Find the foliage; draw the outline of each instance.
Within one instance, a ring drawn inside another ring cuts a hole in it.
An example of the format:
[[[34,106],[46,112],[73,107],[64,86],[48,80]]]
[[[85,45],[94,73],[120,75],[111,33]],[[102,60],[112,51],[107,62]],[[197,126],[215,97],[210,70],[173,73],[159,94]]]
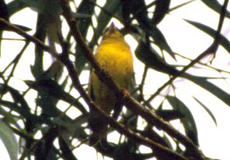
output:
[[[24,45],[17,39],[22,49],[15,55],[2,51],[1,56],[8,54],[13,57],[1,68],[0,87],[0,113],[2,117],[0,123],[0,135],[12,159],[17,155],[17,144],[21,150],[19,160],[34,158],[40,160],[64,159],[73,160],[78,159],[78,155],[73,153],[84,145],[88,145],[90,133],[87,125],[88,113],[88,105],[95,105],[87,98],[87,79],[85,74],[89,71],[89,64],[91,64],[109,87],[114,88],[114,92],[124,96],[110,81],[109,76],[100,69],[90,55],[97,46],[103,32],[111,21],[121,22],[123,34],[132,36],[138,44],[135,50],[135,56],[145,67],[143,73],[137,73],[139,79],[132,94],[136,101],[128,96],[124,98],[124,104],[127,108],[123,109],[117,122],[113,118],[106,116],[111,126],[110,132],[119,138],[108,138],[108,144],[99,143],[93,147],[103,155],[113,159],[126,160],[136,159],[141,160],[155,157],[160,160],[171,159],[206,159],[199,149],[199,142],[197,126],[194,115],[191,109],[176,93],[175,79],[187,80],[204,89],[230,107],[230,95],[209,80],[216,79],[226,80],[226,77],[204,76],[197,76],[196,71],[208,69],[212,72],[224,73],[229,76],[229,72],[212,66],[219,45],[223,47],[226,51],[230,52],[230,41],[220,34],[223,22],[223,17],[229,18],[230,13],[226,11],[227,0],[223,6],[216,0],[202,0],[202,2],[214,12],[218,13],[220,17],[218,29],[214,29],[202,23],[184,19],[184,21],[205,33],[213,39],[213,43],[203,52],[193,59],[186,57],[175,52],[168,42],[164,32],[160,29],[159,24],[165,21],[168,14],[191,4],[197,0],[187,1],[177,6],[169,7],[173,0],[155,0],[148,4],[143,0],[109,0],[102,5],[96,0],[70,1],[72,12],[68,12],[68,6],[65,0],[45,0],[41,1],[31,0],[14,0],[6,3],[2,0],[0,4],[0,35],[2,48],[6,39],[4,32],[15,32],[23,37]],[[18,14],[28,7],[37,12],[37,21],[35,29],[20,24],[8,23],[11,16]],[[167,80],[157,87],[157,91],[148,96],[145,92],[146,88],[145,83],[148,78],[149,70],[154,70],[168,76]],[[20,83],[25,86],[23,90],[14,82],[16,71],[22,74],[23,70],[16,69],[24,63],[22,59],[32,42],[35,46],[30,57],[26,57],[32,64],[24,67],[30,68],[29,76],[22,79]],[[197,107],[202,107],[216,124],[216,118],[210,109],[202,102],[202,98],[192,95],[193,100],[197,102]],[[167,123],[176,120],[183,126],[183,130],[176,129]],[[203,63],[199,61],[210,54],[214,58],[208,63]],[[185,65],[176,60],[180,57],[190,62]],[[186,71],[191,68],[195,68],[195,72],[191,74]],[[153,101],[157,99],[161,102],[157,106]],[[143,146],[149,148],[148,152],[142,150]],[[14,136],[19,137],[18,145]],[[68,23],[69,29],[62,27]],[[195,64],[199,64],[199,68],[194,67]],[[167,93],[161,92],[167,88]],[[171,66],[171,61],[176,64]],[[116,135],[115,130],[120,134]],[[165,107],[169,105],[170,109]]]

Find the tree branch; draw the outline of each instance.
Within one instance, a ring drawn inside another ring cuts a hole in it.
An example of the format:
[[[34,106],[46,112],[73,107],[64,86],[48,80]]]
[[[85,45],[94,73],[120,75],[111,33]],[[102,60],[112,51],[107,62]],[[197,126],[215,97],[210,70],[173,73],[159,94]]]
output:
[[[118,95],[122,97],[124,97],[124,103],[128,109],[129,109],[139,115],[150,123],[160,128],[179,141],[184,145],[190,150],[194,153],[194,157],[197,159],[203,159],[201,152],[199,150],[195,144],[189,139],[176,130],[171,126],[167,123],[162,120],[157,116],[139,104],[135,99],[130,96],[125,95],[122,89],[115,83],[114,82],[109,74],[100,68],[100,67],[94,58],[94,57],[91,51],[85,43],[85,42],[80,33],[77,27],[77,23],[70,8],[67,0],[62,0],[61,5],[63,9],[63,15],[67,21],[73,36],[77,42],[82,48],[85,58],[90,62],[92,66],[95,70],[97,75],[101,81],[102,81]],[[107,115],[103,113],[104,114],[103,116],[107,117],[109,121],[109,123],[121,133],[126,135],[127,136],[134,138],[138,141],[142,139],[142,143],[148,145],[145,140],[141,137],[131,133],[133,133],[132,131],[125,128],[117,123]],[[97,110],[101,110],[96,106],[92,102],[88,97],[88,96],[83,94],[82,96],[85,97],[86,102]],[[72,79],[73,83],[74,83],[78,82],[76,81],[77,77],[75,75],[74,77],[70,76],[74,79]],[[68,71],[70,71],[74,70],[74,68],[73,68]],[[72,73],[76,75],[76,72]],[[152,143],[152,142],[154,141],[148,141]],[[156,146],[153,147],[156,149]]]

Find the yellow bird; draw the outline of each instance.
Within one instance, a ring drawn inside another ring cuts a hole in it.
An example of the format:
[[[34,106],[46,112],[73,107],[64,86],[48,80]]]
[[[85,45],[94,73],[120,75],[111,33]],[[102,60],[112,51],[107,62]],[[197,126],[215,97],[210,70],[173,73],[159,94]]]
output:
[[[112,22],[110,27],[106,31],[104,35],[101,43],[98,47],[96,52],[95,57],[101,67],[107,71],[113,79],[121,88],[129,90],[133,87],[134,78],[133,63],[132,55],[129,46],[125,40],[123,36],[115,26]],[[121,107],[120,99],[114,95],[113,91],[110,89],[101,81],[99,79],[93,69],[90,76],[89,89],[89,94],[99,108],[100,107],[106,114],[110,115],[112,110]],[[93,145],[103,139],[106,140],[108,124],[102,117],[100,114],[91,108],[90,111],[89,126],[93,132],[89,144]]]

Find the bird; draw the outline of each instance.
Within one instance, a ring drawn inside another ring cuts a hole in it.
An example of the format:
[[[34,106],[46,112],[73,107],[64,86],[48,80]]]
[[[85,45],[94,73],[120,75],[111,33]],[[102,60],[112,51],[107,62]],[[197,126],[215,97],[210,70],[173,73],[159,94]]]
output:
[[[133,59],[129,44],[125,41],[124,37],[116,26],[112,23],[105,31],[101,42],[96,50],[95,59],[101,67],[104,70],[111,76],[115,83],[117,83],[121,88],[127,90],[125,91],[130,91],[134,84],[134,78]],[[107,114],[110,115],[113,109],[113,115],[117,111],[121,111],[122,105],[121,99],[115,95],[111,89],[103,82],[97,76],[94,69],[92,69],[90,74],[89,85],[89,95],[96,105]],[[89,108],[90,112],[90,116],[88,124],[92,132],[92,134],[89,140],[89,143],[91,146],[103,141],[103,140],[107,142],[107,136],[108,124],[104,118],[93,108]],[[114,118],[118,116],[115,115]]]

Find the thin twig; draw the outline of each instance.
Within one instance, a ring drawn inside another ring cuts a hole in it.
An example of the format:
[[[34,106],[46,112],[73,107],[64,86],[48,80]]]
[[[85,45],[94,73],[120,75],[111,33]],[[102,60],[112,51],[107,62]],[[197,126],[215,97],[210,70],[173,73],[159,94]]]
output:
[[[198,62],[198,64],[199,64],[212,69],[218,71],[216,72],[221,72],[230,74],[230,72],[226,70],[221,69],[214,67],[202,62]],[[182,55],[178,53],[176,53],[176,55],[187,60],[191,61],[193,60],[189,58]]]
[[[28,40],[22,49],[19,53],[13,60],[3,71],[1,74],[3,75],[8,69],[12,64],[14,64],[8,77],[5,81],[3,76],[4,84],[7,85],[13,75],[18,63],[24,52],[28,46],[29,45],[29,41]]]

